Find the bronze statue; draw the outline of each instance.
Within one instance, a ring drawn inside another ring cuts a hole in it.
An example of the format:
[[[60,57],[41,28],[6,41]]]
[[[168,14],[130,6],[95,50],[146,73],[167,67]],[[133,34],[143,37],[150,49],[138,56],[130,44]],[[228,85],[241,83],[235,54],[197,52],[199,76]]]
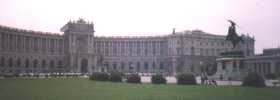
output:
[[[240,41],[243,43],[244,43],[244,41],[242,37],[240,35],[239,37],[237,33],[236,32],[236,26],[235,28],[236,24],[236,23],[231,20],[227,20],[231,23],[231,25],[228,30],[228,35],[226,36],[226,40],[231,42],[233,44],[233,48],[232,48],[233,50]]]

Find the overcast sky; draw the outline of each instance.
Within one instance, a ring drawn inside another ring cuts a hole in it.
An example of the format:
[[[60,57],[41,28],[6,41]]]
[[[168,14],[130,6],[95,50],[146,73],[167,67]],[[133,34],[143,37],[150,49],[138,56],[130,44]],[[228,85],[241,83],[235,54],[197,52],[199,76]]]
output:
[[[274,48],[280,46],[280,37],[279,33],[280,23],[280,0],[0,0],[0,24],[2,25],[38,31],[62,33],[58,30],[71,19],[76,20],[79,18],[83,18],[87,21],[92,21],[95,25],[96,35],[101,36],[131,36],[164,35],[172,33],[172,28],[176,28],[176,31],[190,30],[199,29],[209,33],[226,35],[228,26],[231,25],[225,20],[232,19],[238,24],[237,29],[239,34],[243,33],[248,34],[251,36],[255,36],[256,42],[256,52],[261,53],[263,48]]]

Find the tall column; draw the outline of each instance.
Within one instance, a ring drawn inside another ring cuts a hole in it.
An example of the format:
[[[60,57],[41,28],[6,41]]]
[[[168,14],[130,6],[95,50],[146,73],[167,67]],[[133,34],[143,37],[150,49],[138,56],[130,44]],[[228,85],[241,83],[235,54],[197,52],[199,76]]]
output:
[[[37,47],[38,53],[41,53],[41,37],[37,37]]]
[[[26,52],[29,52],[30,48],[30,44],[29,37],[26,37],[26,41],[25,39],[26,43],[25,42],[26,50],[25,48]]]
[[[21,36],[19,35],[17,35],[17,52],[21,52],[21,42],[22,44],[21,40]]]
[[[11,49],[10,50],[11,47],[9,46],[12,46],[6,43],[11,43],[10,40],[10,35],[8,33],[6,37],[7,42],[5,43],[6,45],[6,49],[7,47],[6,51],[10,51]]]
[[[24,43],[23,45],[24,49],[23,48],[24,52],[27,52],[28,44],[27,46],[28,41],[27,43],[27,37],[25,35],[23,39]]]
[[[31,52],[34,52],[34,38],[32,36],[30,39],[31,43],[30,41],[31,45]]]
[[[51,54],[52,54],[53,45],[53,41],[50,37],[49,42],[49,48],[48,49]]]
[[[60,41],[61,40],[57,39],[57,54],[61,53],[60,52]]]
[[[22,52],[25,52],[26,44],[26,40],[25,42],[26,37],[24,36],[22,36]]]
[[[42,53],[43,53],[43,38],[41,37],[38,39],[40,40],[39,45],[39,52]]]
[[[59,54],[59,39],[56,39],[57,43],[56,41],[56,53]]]
[[[57,54],[57,39],[54,39],[53,47],[54,53],[55,54]]]
[[[113,45],[113,40],[110,40],[110,55],[111,55],[115,54],[113,53],[113,49],[114,43]]]
[[[39,43],[40,49],[40,53],[43,53],[43,39],[44,38],[40,37],[40,45]]]
[[[33,40],[32,44],[33,42],[33,51],[36,52],[38,52],[34,49],[37,49],[37,44],[36,46],[37,42],[36,44],[37,40],[36,42],[36,37],[33,37],[32,41]]]
[[[118,50],[119,48],[118,52],[118,55],[121,56],[122,54],[122,41],[120,40],[118,44]]]
[[[64,53],[65,47],[65,43],[62,39],[61,43],[62,41],[62,47],[61,50],[62,48],[62,53]]]
[[[18,52],[18,46],[19,48],[18,41],[18,36],[16,34],[14,37],[15,46],[15,50],[14,48],[15,52]]]
[[[43,51],[45,55],[48,51],[47,48],[48,48],[48,44],[47,40],[49,39],[45,38],[43,40],[44,47],[43,48],[44,50]]]
[[[33,44],[34,45],[33,48],[35,49],[33,49],[36,54],[38,51],[38,41],[37,37],[34,37]]]
[[[9,42],[7,43],[11,43],[10,47],[10,51],[13,51],[14,47],[13,36],[11,35],[9,35]]]
[[[56,40],[58,41],[57,46],[57,53],[60,54],[61,44],[61,43],[60,39]]]
[[[16,42],[15,35],[11,35],[12,48],[13,46],[12,51],[15,52],[16,50]]]
[[[28,48],[29,52],[32,52],[33,47],[32,49],[32,44],[33,40],[32,42],[32,37],[29,37],[28,39],[29,43],[28,41],[29,49]]]
[[[50,45],[51,53],[54,54],[55,50],[55,39],[50,39]]]
[[[2,36],[3,34],[1,32],[0,37],[0,51],[2,51],[3,43]]]
[[[22,36],[20,34],[18,37],[19,39],[19,43],[18,41],[19,45],[18,43],[19,47],[19,50],[17,51],[22,52],[22,45],[23,41],[22,40]]]
[[[24,52],[27,52],[26,48],[28,48],[27,42],[28,44],[27,39],[27,37],[25,35],[23,39],[24,43],[23,45],[24,49],[23,48]]]
[[[39,40],[36,36],[34,39],[34,49],[36,53],[40,52],[39,51]],[[36,49],[37,50],[35,50],[35,49]]]
[[[50,42],[49,44],[49,38],[46,38],[46,42],[45,40],[46,44],[46,53],[49,53],[50,51],[49,49],[50,45],[49,47]]]
[[[32,41],[33,43],[32,38],[33,37],[29,37],[28,39],[29,43],[28,46],[29,44],[29,50],[28,48],[29,52],[32,52],[33,48],[32,43],[33,45]]]
[[[43,38],[40,38],[40,52],[43,53],[43,47],[44,43],[43,42]]]

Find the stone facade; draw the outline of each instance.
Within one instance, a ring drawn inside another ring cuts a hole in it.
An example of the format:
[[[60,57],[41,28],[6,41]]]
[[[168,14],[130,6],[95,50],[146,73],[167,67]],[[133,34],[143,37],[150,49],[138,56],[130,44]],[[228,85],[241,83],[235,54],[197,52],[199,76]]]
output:
[[[254,72],[265,77],[267,75],[274,74],[276,75],[280,73],[280,48],[273,48],[271,49],[265,49],[263,50],[263,54],[245,57],[223,57],[219,58],[216,60],[218,64],[217,65],[217,71],[213,77],[214,78],[218,79],[227,80],[231,78],[233,80],[240,80],[244,77],[249,73]]]
[[[274,74],[279,74],[280,72],[280,48],[272,48],[270,49],[265,49],[263,50],[263,54],[259,55],[252,56],[245,59],[245,63],[249,70],[257,73],[261,75]]]
[[[232,47],[231,43],[225,40],[225,36],[206,33],[199,30],[179,32],[173,32],[172,34],[164,36],[146,36],[139,37],[135,36],[127,37],[103,37],[94,35],[94,24],[86,22],[80,18],[78,21],[71,21],[61,28],[62,34],[41,32],[25,30],[3,26],[0,26],[0,73],[38,73],[61,72],[90,73],[100,71],[116,71],[128,73],[164,73],[171,75],[182,72],[189,72],[200,73],[202,64],[212,63],[221,52],[230,51]],[[250,56],[254,55],[254,39],[248,36],[242,35],[246,42],[238,45],[237,50],[244,51],[246,56]]]

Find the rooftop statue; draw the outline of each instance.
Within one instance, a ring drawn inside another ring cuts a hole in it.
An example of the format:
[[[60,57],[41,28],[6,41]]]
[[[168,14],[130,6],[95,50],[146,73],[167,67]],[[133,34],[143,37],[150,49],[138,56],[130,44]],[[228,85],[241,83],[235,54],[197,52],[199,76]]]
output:
[[[80,23],[86,23],[86,21],[84,19],[80,18],[79,18],[77,22]]]
[[[231,26],[229,26],[228,33],[227,37],[226,35],[226,40],[231,42],[233,44],[233,48],[231,49],[234,49],[239,42],[245,43],[244,42],[244,41],[242,37],[240,35],[239,37],[236,31],[236,26],[235,28],[236,24],[236,23],[231,20],[227,20],[231,23]]]

